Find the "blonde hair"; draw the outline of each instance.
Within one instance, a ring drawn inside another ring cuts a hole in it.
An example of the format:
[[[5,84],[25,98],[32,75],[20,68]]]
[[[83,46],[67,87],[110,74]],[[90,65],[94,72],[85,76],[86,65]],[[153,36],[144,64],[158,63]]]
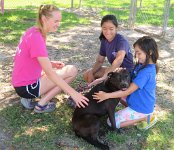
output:
[[[52,16],[52,12],[56,11],[60,11],[59,10],[56,6],[48,4],[43,4],[45,5],[42,5],[39,7],[37,21],[37,25],[44,38],[46,38],[46,34],[43,28],[43,24],[42,19],[41,19],[44,14],[45,17],[49,17],[48,18]]]

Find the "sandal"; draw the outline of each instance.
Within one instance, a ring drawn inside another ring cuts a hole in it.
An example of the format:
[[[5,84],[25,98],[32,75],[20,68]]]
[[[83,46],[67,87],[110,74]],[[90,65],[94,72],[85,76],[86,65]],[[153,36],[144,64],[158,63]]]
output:
[[[43,106],[42,106],[39,104],[37,102],[36,107],[34,108],[34,112],[36,112],[36,113],[48,113],[48,112],[51,112],[55,110],[56,106],[54,102],[51,102]],[[37,107],[39,107],[37,108]],[[40,108],[38,109],[38,108]]]
[[[67,99],[67,104],[71,107],[75,109],[76,108],[76,104],[70,95]]]

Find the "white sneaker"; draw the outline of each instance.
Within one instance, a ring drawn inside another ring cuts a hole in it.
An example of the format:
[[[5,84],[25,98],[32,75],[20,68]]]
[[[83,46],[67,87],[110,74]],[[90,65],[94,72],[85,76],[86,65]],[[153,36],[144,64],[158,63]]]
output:
[[[21,98],[21,101],[20,99],[22,106],[23,104],[23,108],[24,107],[27,109],[34,109],[34,108],[36,104],[36,102],[33,102],[32,99]]]
[[[158,118],[155,116],[153,116],[150,120],[150,121],[148,124],[147,121],[143,121],[138,124],[137,123],[137,128],[140,130],[147,130],[153,126],[158,122]]]

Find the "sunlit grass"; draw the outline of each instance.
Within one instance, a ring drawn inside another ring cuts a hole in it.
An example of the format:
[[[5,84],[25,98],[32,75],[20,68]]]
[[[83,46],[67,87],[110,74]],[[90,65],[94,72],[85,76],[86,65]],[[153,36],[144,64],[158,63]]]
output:
[[[140,0],[138,0],[137,3],[137,7],[136,24],[139,25],[148,25],[163,26],[165,2],[165,0],[143,0],[140,6]],[[81,8],[85,7],[102,8],[98,11],[102,16],[108,14],[115,14],[120,23],[123,23],[122,22],[127,24],[129,19],[131,1],[127,0],[120,1],[118,0],[103,0],[99,1],[89,0],[82,0]],[[5,3],[5,9],[12,9],[10,8],[17,9],[36,9],[41,4],[54,4],[58,7],[63,8],[71,8],[71,0],[66,1],[58,0],[37,0],[39,1],[32,0],[28,1],[18,0],[14,1],[6,0]],[[173,26],[174,22],[174,8],[172,7],[171,7],[169,13],[169,17],[168,26]],[[79,0],[74,0],[73,3],[74,8],[78,8],[79,6]],[[86,21],[81,18],[78,22],[83,24]],[[174,4],[174,0],[171,0],[171,6]],[[73,23],[73,19],[71,19],[72,24]]]
[[[127,9],[124,9],[122,10],[103,10],[100,12],[102,16],[109,14],[114,14],[115,15],[117,19],[119,24],[123,22],[128,22],[129,15],[129,11],[131,10]]]
[[[22,8],[20,9],[27,8],[33,8],[33,7],[35,8],[41,5],[42,4],[54,4],[61,8],[62,6],[62,8],[67,7],[71,7],[71,1],[54,0],[26,0],[28,1],[20,0],[15,0],[13,1],[9,0],[5,0],[4,7],[7,9],[11,9]]]
[[[0,17],[0,41],[5,43],[12,44],[17,44],[22,33],[28,28],[34,25],[36,25],[37,10],[36,9],[32,10],[24,10],[20,9],[22,10],[16,10],[6,11],[4,15]],[[80,24],[88,24],[90,23],[88,19],[80,17],[73,13],[62,11],[62,20],[59,30],[58,28],[58,32],[61,32],[75,26],[75,25]]]

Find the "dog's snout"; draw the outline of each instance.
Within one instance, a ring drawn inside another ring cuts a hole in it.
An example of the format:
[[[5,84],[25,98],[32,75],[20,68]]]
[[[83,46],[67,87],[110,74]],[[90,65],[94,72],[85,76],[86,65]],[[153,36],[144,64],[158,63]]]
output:
[[[125,84],[124,82],[122,85],[123,88],[126,88],[127,86],[126,82]]]
[[[124,88],[128,88],[129,84],[128,86],[128,83],[123,82],[122,84],[121,82],[121,88],[123,89]]]

